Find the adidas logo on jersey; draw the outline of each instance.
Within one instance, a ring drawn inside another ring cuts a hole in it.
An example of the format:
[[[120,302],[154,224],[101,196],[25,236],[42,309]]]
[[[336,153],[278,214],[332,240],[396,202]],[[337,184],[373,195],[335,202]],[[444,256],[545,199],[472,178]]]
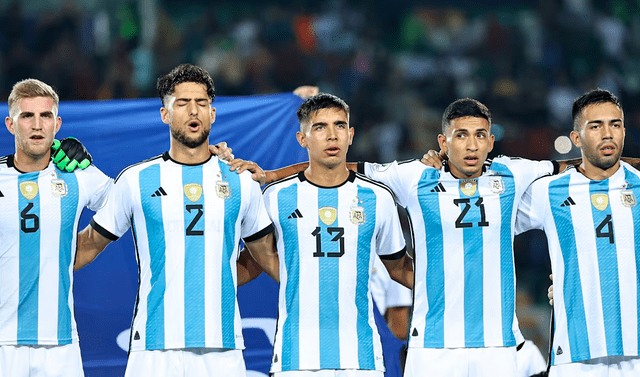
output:
[[[556,355],[562,355],[563,353],[563,351],[561,347],[559,346],[557,350]]]
[[[298,218],[302,218],[303,216],[299,210],[300,209],[296,209],[295,211],[291,213],[288,217],[288,219],[292,219],[292,218],[296,219]]]
[[[134,338],[132,339],[136,340],[140,340],[140,338],[141,338],[139,333],[137,330],[134,335]]]
[[[155,193],[150,196],[153,197],[167,196],[167,194],[163,188],[161,187],[159,187],[155,192]]]
[[[4,195],[0,190],[0,197],[4,197]]]
[[[576,204],[573,199],[569,196],[563,203],[560,207],[565,207],[569,206],[574,205]]]
[[[412,334],[410,335],[414,336],[418,336],[418,332],[416,328],[414,328]]]
[[[438,183],[430,192],[447,192],[442,184],[442,183]]]

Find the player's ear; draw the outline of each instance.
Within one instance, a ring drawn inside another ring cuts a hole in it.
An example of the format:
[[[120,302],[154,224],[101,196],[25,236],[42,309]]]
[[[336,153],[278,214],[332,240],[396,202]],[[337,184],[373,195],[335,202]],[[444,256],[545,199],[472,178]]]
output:
[[[577,148],[581,148],[582,143],[581,142],[581,138],[580,133],[574,130],[570,132],[570,138],[573,143]]]
[[[163,107],[162,106],[160,110],[161,116],[161,120],[162,118],[163,123],[168,124],[172,123],[171,122],[169,111],[167,108]]]
[[[211,123],[212,125],[215,121],[216,113],[216,108],[212,107],[211,108],[210,113]]]
[[[495,140],[495,136],[492,134],[490,134],[489,139],[490,144],[490,148],[489,148],[488,152],[491,152],[493,149]]]
[[[5,124],[7,128],[11,134],[15,135],[13,118],[12,118],[8,116],[5,119]]]
[[[349,127],[348,131],[349,133],[349,144],[347,145],[352,145],[352,141],[354,136],[354,133],[355,131],[353,127]]]
[[[303,148],[307,148],[306,134],[300,131],[299,130],[296,134],[296,137],[299,143]]]
[[[445,153],[445,154],[448,153],[448,148],[447,143],[446,136],[442,134],[439,134],[437,140],[438,138],[438,143],[441,151]]]
[[[62,121],[61,118],[62,117],[56,117],[56,125],[54,135],[58,132],[61,126]]]

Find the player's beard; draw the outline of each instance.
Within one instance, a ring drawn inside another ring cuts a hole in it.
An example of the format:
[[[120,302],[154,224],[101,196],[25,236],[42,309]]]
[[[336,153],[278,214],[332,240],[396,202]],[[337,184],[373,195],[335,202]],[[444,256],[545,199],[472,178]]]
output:
[[[599,145],[595,150],[591,149],[585,149],[584,154],[585,158],[594,166],[603,170],[607,170],[616,164],[619,160],[621,156],[622,151],[623,147],[617,148],[616,153],[610,156],[599,156]]]
[[[171,133],[172,137],[182,144],[189,148],[193,149],[198,147],[204,143],[207,140],[211,130],[207,128],[203,128],[202,132],[198,135],[194,137],[188,137],[185,130],[181,129],[177,129],[171,128]]]

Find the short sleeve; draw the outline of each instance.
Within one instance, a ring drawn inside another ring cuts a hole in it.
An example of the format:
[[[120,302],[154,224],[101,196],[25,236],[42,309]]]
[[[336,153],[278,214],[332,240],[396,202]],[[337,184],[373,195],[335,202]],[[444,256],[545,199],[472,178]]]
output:
[[[386,164],[369,163],[367,162],[359,164],[359,171],[364,174],[369,178],[385,184],[392,190],[398,202],[405,208],[409,200],[409,189],[413,183],[419,179],[422,171],[427,167],[418,161],[413,159],[413,161],[401,162],[396,161]]]
[[[261,190],[259,184],[250,178],[250,173],[243,173],[244,177],[240,177],[245,181],[241,183],[246,185],[249,191],[247,199],[248,201],[242,222],[241,231],[241,237],[246,241],[250,241],[258,239],[272,231],[273,229],[272,223],[266,210]]]
[[[79,173],[84,177],[82,181],[85,189],[88,194],[88,201],[86,205],[91,210],[96,211],[103,207],[107,201],[108,195],[113,185],[113,180],[93,165],[91,165]]]
[[[535,184],[530,185],[523,195],[519,204],[516,220],[515,234],[519,234],[534,229],[543,229],[542,217],[541,213],[543,206],[535,200],[534,191],[540,189],[541,185],[533,183]]]
[[[377,215],[380,220],[380,226],[376,241],[376,246],[377,254],[381,256],[389,256],[402,255],[406,250],[406,246],[397,210],[391,194],[384,191],[379,201],[379,208],[377,211]]]
[[[131,226],[133,194],[131,190],[131,184],[129,181],[129,175],[123,173],[113,185],[107,196],[106,202],[102,208],[98,210],[92,221],[92,226],[97,229],[102,233],[105,231],[109,234],[102,234],[107,238],[112,239],[121,237]]]

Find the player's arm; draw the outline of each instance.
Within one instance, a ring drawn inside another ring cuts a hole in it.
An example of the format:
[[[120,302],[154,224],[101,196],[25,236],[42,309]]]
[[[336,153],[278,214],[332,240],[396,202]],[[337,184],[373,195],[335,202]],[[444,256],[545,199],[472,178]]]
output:
[[[241,250],[239,257],[237,261],[237,285],[240,286],[245,284],[258,277],[263,271],[259,264],[254,260],[249,251],[246,247]]]
[[[635,169],[640,170],[640,158],[633,158],[625,157],[621,157],[621,160],[629,164],[635,168]]]
[[[406,340],[408,336],[409,327],[409,323],[411,308],[410,306],[399,306],[395,307],[387,307],[386,311],[384,316],[388,326],[391,331],[398,339],[402,340]]]
[[[273,232],[271,232],[266,235],[258,239],[247,242],[245,244],[249,251],[250,255],[264,272],[277,282],[279,282],[279,259],[275,245]]]
[[[90,263],[100,254],[113,239],[107,238],[97,230],[100,226],[93,222],[78,234],[77,243],[76,260],[75,258],[74,270],[78,270]]]
[[[381,255],[380,257],[388,272],[391,278],[395,281],[410,289],[413,289],[414,281],[414,272],[411,258],[405,253],[399,258],[393,259],[388,257],[393,257],[395,254],[388,256]]]
[[[235,159],[229,162],[230,170],[237,170],[238,175],[246,170],[252,173],[252,177],[255,181],[259,182],[261,186],[295,174],[306,169],[310,164],[307,162],[303,162],[291,165],[278,169],[265,171],[258,166],[255,162],[242,160],[243,159]],[[357,171],[358,163],[348,162],[346,167],[350,170]]]

